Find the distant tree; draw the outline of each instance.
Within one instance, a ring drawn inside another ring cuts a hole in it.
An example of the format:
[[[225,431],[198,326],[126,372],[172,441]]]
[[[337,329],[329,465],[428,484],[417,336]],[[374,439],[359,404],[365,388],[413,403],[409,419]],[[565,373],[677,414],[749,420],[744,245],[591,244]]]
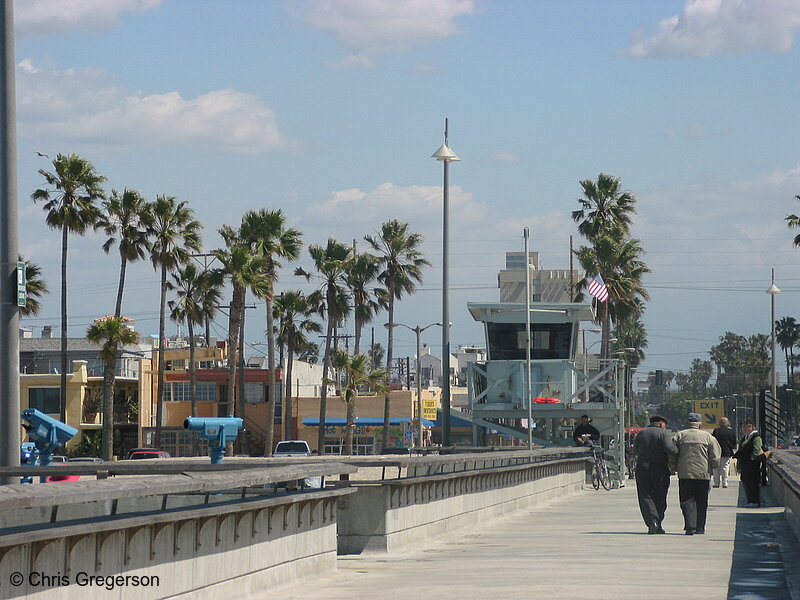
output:
[[[105,369],[103,403],[103,460],[111,460],[113,455],[114,394],[115,386],[115,372],[118,349],[129,344],[134,344],[138,342],[138,336],[135,331],[126,326],[122,317],[115,316],[95,320],[88,330],[86,336],[91,341],[102,345],[100,352],[100,358],[105,362]]]
[[[369,354],[372,361],[373,368],[380,368],[382,367],[385,354],[385,350],[381,344],[376,342],[376,343],[370,345]]]
[[[336,350],[332,357],[332,364],[343,376],[344,382],[342,386],[341,396],[346,406],[346,425],[343,451],[345,455],[353,455],[353,441],[356,418],[356,407],[359,387],[367,386],[378,391],[388,391],[388,387],[384,381],[384,372],[378,369],[370,370],[370,358],[366,355],[357,355],[350,357],[345,350]]]
[[[317,364],[319,361],[319,352],[320,348],[319,344],[310,341],[298,355],[298,360],[312,364]]]
[[[710,394],[708,383],[714,372],[713,365],[711,361],[695,358],[692,362],[690,369],[687,373],[676,373],[675,380],[680,390],[689,394],[695,399],[702,399],[706,397]]]
[[[38,315],[40,311],[40,304],[39,299],[45,294],[49,292],[46,283],[41,276],[41,268],[36,264],[18,255],[18,262],[24,262],[26,274],[26,305],[19,308],[19,314],[23,317],[29,317]]]
[[[776,340],[784,352],[786,363],[788,385],[793,388],[793,369],[792,367],[795,362],[794,348],[800,344],[800,324],[797,323],[795,318],[786,316],[775,322]]]
[[[627,236],[632,217],[635,212],[636,199],[630,192],[622,190],[620,179],[604,173],[600,173],[596,181],[587,179],[580,182],[584,194],[583,198],[578,199],[580,208],[572,212],[572,219],[578,223],[578,232],[588,240],[593,240],[611,228],[618,228]]]
[[[800,227],[800,216],[793,214],[789,214],[785,219],[790,229]],[[793,244],[796,246],[800,246],[800,233],[793,239]],[[800,195],[796,195],[795,198],[796,200],[800,201]]]
[[[391,366],[393,350],[393,330],[395,301],[401,299],[403,295],[413,293],[422,281],[423,268],[430,265],[420,248],[424,239],[421,234],[410,232],[408,224],[397,220],[391,220],[382,224],[380,232],[375,236],[368,236],[364,238],[377,253],[383,270],[378,274],[378,279],[386,289],[386,302],[389,321],[386,357],[386,364]],[[382,446],[387,448],[389,439],[390,409],[390,396],[387,389],[384,399],[384,418],[382,440]],[[387,385],[390,383],[390,369],[386,370]]]
[[[60,418],[62,422],[66,420],[67,356],[68,323],[67,316],[67,269],[68,237],[70,233],[82,235],[97,223],[100,213],[95,202],[103,197],[104,193],[101,184],[107,179],[97,173],[92,163],[75,154],[65,155],[59,153],[53,161],[54,173],[40,168],[39,173],[45,180],[48,187],[36,189],[31,196],[34,202],[44,201],[43,209],[46,213],[46,222],[49,228],[61,230],[61,322]]]
[[[360,348],[363,326],[372,321],[375,316],[381,309],[386,307],[387,301],[385,290],[379,288],[375,289],[374,285],[380,271],[380,263],[378,258],[365,253],[354,255],[347,266],[346,282],[353,300],[354,330],[355,343],[354,348],[354,355],[360,354]]]
[[[121,195],[114,189],[110,198],[103,202],[103,212],[99,218],[97,226],[110,236],[102,246],[104,252],[109,253],[114,244],[118,245],[120,257],[120,271],[117,295],[114,315],[121,316],[123,292],[127,267],[127,263],[145,258],[149,247],[150,229],[153,223],[151,204],[144,199],[139,192],[125,188]]]
[[[709,352],[711,360],[717,368],[717,380],[715,393],[720,396],[725,396],[735,394],[752,394],[767,386],[768,377],[771,363],[769,349],[769,336],[762,334],[755,334],[747,337],[727,331],[720,339],[719,343],[711,348]]]

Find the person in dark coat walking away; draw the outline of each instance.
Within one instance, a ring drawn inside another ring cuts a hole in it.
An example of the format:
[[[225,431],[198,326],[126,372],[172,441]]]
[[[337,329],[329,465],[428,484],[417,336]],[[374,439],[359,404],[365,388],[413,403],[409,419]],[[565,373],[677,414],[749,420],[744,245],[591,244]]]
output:
[[[714,479],[713,488],[719,488],[721,484],[723,488],[728,488],[728,476],[729,466],[737,444],[737,438],[736,434],[730,426],[729,418],[723,417],[720,420],[720,426],[714,429],[712,434],[719,444],[721,449],[721,458],[719,467],[714,469]]]
[[[760,507],[760,478],[761,464],[763,460],[763,444],[761,436],[751,421],[745,421],[742,427],[744,435],[740,443],[738,451],[733,455],[737,460],[737,468],[741,475],[742,484],[745,490],[747,502],[746,507]]]
[[[679,496],[681,508],[684,518],[685,535],[704,534],[705,530],[710,487],[709,483],[714,468],[720,465],[721,450],[719,444],[711,434],[701,429],[701,416],[697,413],[690,413],[687,422],[687,428],[677,433],[672,439],[678,451],[677,468],[679,483]]]
[[[668,419],[660,415],[650,416],[650,425],[638,433],[635,439],[633,450],[636,457],[635,475],[640,512],[650,534],[665,534],[662,524],[667,506],[667,498],[670,482],[669,455],[677,455],[677,448],[672,444],[671,433],[667,430]]]

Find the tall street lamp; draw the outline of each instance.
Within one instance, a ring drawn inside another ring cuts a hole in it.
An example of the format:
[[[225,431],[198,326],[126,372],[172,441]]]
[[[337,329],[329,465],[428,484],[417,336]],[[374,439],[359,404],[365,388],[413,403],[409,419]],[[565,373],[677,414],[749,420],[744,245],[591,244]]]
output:
[[[774,284],[774,269],[772,269],[771,284],[766,293],[770,296],[771,308],[771,372],[770,376],[771,382],[771,391],[773,402],[777,402],[777,383],[776,360],[776,345],[775,322],[775,297],[781,290]],[[772,445],[777,446],[777,423],[773,423],[773,434]]]
[[[443,184],[443,252],[442,265],[443,279],[442,302],[442,373],[443,377],[442,400],[442,446],[446,447],[451,445],[450,426],[450,410],[451,396],[450,381],[449,294],[449,163],[461,160],[448,146],[448,119],[445,120],[444,144],[431,156],[437,160],[443,162],[444,167]]]
[[[421,353],[420,336],[422,332],[431,327],[441,325],[441,323],[432,323],[424,327],[417,326],[413,328],[405,324],[396,322],[394,323],[387,323],[383,326],[388,329],[392,327],[403,327],[412,331],[416,334],[416,373],[417,407],[418,429],[418,443],[420,450],[423,446],[423,442],[424,438],[423,434],[424,430],[422,421],[423,405],[421,394]]]

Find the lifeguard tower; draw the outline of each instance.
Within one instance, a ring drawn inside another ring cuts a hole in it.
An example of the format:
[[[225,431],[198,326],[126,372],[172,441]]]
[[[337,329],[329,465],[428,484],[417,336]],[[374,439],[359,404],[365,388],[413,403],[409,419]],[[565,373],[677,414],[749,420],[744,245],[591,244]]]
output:
[[[624,473],[624,389],[622,361],[618,359],[600,359],[578,351],[580,321],[594,321],[594,312],[590,303],[532,303],[530,307],[530,361],[526,356],[526,305],[522,303],[468,303],[468,309],[474,319],[484,324],[488,360],[468,364],[468,391],[470,418],[473,424],[473,444],[477,446],[479,430],[485,428],[527,440],[530,434],[534,443],[547,446],[573,444],[572,435],[575,420],[586,413],[601,434],[603,445],[608,449],[618,478]]]

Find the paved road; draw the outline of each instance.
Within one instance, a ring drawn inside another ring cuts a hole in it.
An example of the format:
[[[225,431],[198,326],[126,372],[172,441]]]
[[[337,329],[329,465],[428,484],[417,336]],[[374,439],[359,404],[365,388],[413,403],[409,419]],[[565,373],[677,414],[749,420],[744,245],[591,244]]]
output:
[[[677,482],[673,477],[665,523],[666,535],[648,535],[638,512],[635,485],[608,492],[588,489],[573,496],[484,523],[474,529],[431,541],[426,547],[404,554],[339,557],[338,573],[260,596],[259,600],[278,598],[282,600],[350,600],[368,598],[413,600],[526,599],[613,599],[748,600],[793,598],[789,590],[798,584],[799,562],[795,543],[783,533],[782,508],[739,509],[739,487],[735,480],[728,489],[712,489],[706,536],[684,536],[677,494]],[[732,576],[732,562],[738,567]],[[784,559],[791,564],[785,570]]]

